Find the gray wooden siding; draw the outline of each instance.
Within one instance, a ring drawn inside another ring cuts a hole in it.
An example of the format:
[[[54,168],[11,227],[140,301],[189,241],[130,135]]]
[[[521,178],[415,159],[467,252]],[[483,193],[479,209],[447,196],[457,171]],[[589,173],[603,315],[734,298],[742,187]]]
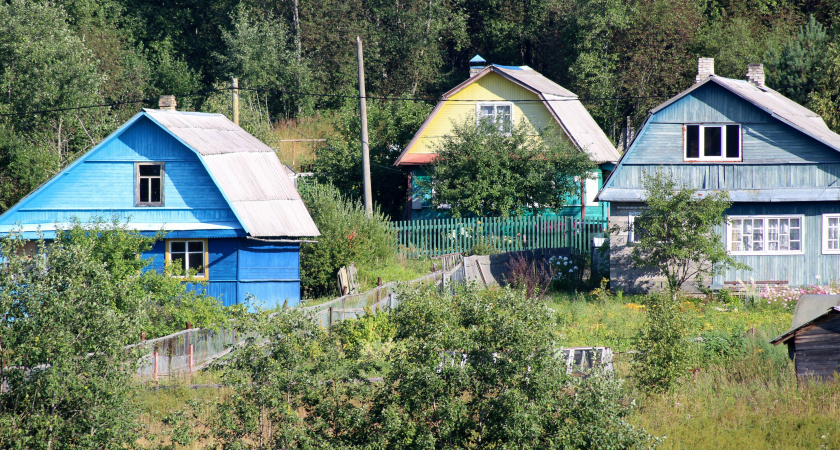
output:
[[[840,255],[822,255],[822,214],[840,213],[840,203],[760,203],[754,204],[743,203],[734,205],[727,211],[727,215],[789,215],[798,214],[804,216],[802,241],[803,255],[741,255],[733,256],[734,259],[751,267],[751,271],[730,269],[713,279],[713,285],[722,285],[724,281],[749,281],[750,277],[758,281],[770,280],[787,281],[793,286],[820,284],[827,284],[832,281],[840,282]],[[722,226],[719,231],[725,240],[725,231]]]
[[[644,173],[652,174],[659,170],[672,173],[677,180],[686,187],[700,189],[758,189],[781,188],[824,188],[836,184],[840,178],[840,163],[770,165],[748,164],[723,164],[695,163],[693,164],[660,166],[656,165],[625,164],[612,175],[611,183],[613,188],[629,188],[636,189],[643,188],[642,181]]]
[[[797,375],[815,376],[829,379],[833,377],[834,372],[840,372],[840,314],[831,314],[796,332],[794,340],[795,365]]]

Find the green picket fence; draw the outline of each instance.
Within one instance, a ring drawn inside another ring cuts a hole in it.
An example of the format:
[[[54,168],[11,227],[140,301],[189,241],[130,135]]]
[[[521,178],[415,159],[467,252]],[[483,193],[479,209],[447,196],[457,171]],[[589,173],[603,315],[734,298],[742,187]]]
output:
[[[526,217],[500,218],[494,217],[452,219],[439,219],[393,222],[398,231],[398,242],[401,252],[409,257],[431,257],[451,253],[466,252],[478,244],[492,246],[498,251],[504,252],[550,248],[569,248],[580,253],[588,251],[592,238],[607,236],[607,218],[589,217],[582,221],[579,217],[569,216],[530,216]]]

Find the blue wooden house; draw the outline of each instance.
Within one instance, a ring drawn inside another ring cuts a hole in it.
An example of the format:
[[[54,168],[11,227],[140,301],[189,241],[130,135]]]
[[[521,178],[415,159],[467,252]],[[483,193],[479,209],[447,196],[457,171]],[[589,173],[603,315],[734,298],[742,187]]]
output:
[[[319,232],[288,175],[273,150],[222,115],[175,111],[173,97],[167,104],[162,96],[161,110],[145,109],[93,148],[0,216],[0,233],[22,232],[24,238],[35,240],[40,232],[46,239],[54,238],[56,228],[64,227],[75,218],[83,222],[116,216],[133,230],[152,235],[162,230],[166,235],[144,256],[152,259],[151,267],[161,271],[167,263],[196,272],[195,278],[206,283],[206,292],[228,305],[242,302],[249,296],[269,307],[287,302],[292,307],[300,302],[300,277],[299,250],[302,239],[318,236]]]
[[[550,132],[559,136],[571,147],[586,154],[599,166],[582,185],[580,195],[570,200],[566,209],[558,211],[558,215],[606,218],[609,213],[609,206],[603,202],[596,202],[595,196],[620,156],[616,148],[591,116],[576,95],[527,66],[488,65],[479,55],[470,61],[470,77],[443,95],[440,101],[397,159],[395,165],[409,173],[411,189],[405,211],[406,220],[449,218],[448,209],[435,209],[430,207],[430,193],[423,189],[416,181],[428,177],[427,167],[434,161],[439,145],[454,132],[455,125],[465,121],[488,122],[508,131],[517,124],[525,124],[536,133]]]
[[[704,192],[727,191],[734,205],[727,211],[727,224],[719,230],[731,255],[753,270],[730,270],[702,283],[716,287],[741,280],[786,282],[793,286],[840,281],[840,136],[830,130],[820,116],[766,86],[761,64],[749,65],[746,81],[714,75],[713,59],[701,58],[695,84],[651,111],[640,130],[599,194],[599,200],[612,202],[611,226],[619,231],[610,236],[611,258],[611,277],[615,286],[629,292],[661,287],[662,280],[632,269],[628,258],[634,237],[632,230],[633,217],[645,206],[641,175],[661,169],[672,173],[683,185]]]

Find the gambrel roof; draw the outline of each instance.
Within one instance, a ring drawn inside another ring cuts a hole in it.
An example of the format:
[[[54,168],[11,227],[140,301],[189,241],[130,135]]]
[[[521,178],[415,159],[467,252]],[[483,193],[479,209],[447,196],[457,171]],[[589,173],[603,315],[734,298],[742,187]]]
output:
[[[468,86],[491,73],[495,73],[516,84],[534,93],[546,107],[576,148],[587,153],[593,161],[600,163],[617,162],[621,156],[612,143],[582,104],[577,95],[547,78],[538,72],[526,66],[512,66],[491,65],[444,94],[432,112],[398,158],[394,165],[419,165],[431,163],[434,155],[417,155],[408,153],[432,121],[445,102]]]
[[[221,114],[194,113],[164,110],[144,109],[144,113],[169,131],[198,153],[245,228],[251,236],[272,237],[299,237],[320,235],[301,198],[273,150]]]
[[[127,130],[141,121],[150,120],[195,154],[229,206],[239,223],[209,221],[196,223],[178,223],[177,217],[164,223],[129,223],[130,228],[142,231],[155,231],[162,228],[167,231],[202,230],[243,230],[248,236],[268,238],[290,238],[313,237],[320,235],[301,198],[273,150],[221,114],[144,109],[116,131],[0,216],[0,222],[18,221],[15,214],[61,178],[68,174],[99,150],[120,137]],[[30,233],[36,230],[50,230],[63,225],[59,223],[24,224],[16,225],[2,225],[0,232],[19,230]],[[176,186],[188,190],[189,186]],[[109,208],[103,208],[103,213],[107,213]],[[165,212],[166,207],[157,210]],[[46,209],[42,214],[50,214]]]

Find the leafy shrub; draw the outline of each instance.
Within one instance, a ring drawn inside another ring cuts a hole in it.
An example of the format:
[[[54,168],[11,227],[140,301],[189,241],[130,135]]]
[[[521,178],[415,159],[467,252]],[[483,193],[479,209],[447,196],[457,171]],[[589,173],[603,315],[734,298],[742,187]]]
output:
[[[637,379],[639,387],[643,390],[651,392],[665,392],[670,390],[686,372],[690,357],[689,343],[685,339],[688,327],[687,319],[681,311],[679,304],[659,296],[650,296],[645,309],[646,319],[638,334],[636,351],[632,363],[633,371]]]
[[[555,275],[551,264],[530,258],[521,253],[519,254],[514,254],[508,261],[506,265],[507,270],[506,277],[506,282],[515,288],[524,290],[525,294],[528,298],[540,298],[544,297],[547,291],[551,286]]]
[[[375,315],[369,307],[364,307],[365,315],[355,320],[344,320],[333,326],[331,332],[341,340],[342,346],[345,352],[349,354],[357,354],[365,345],[381,343],[389,341],[394,338],[396,330],[387,313],[383,311],[378,311]]]
[[[360,267],[380,264],[396,253],[396,232],[386,217],[375,208],[369,218],[360,203],[351,200],[343,195],[332,185],[309,182],[301,185],[301,194],[312,217],[321,233],[317,243],[304,243],[301,247],[301,269],[302,287],[306,296],[311,298],[337,293],[336,273],[340,268],[353,262]]]
[[[746,348],[746,338],[742,333],[732,330],[709,330],[702,333],[697,340],[699,347],[698,351],[699,365],[704,366],[717,362],[720,362],[727,358],[740,355],[744,353]]]

